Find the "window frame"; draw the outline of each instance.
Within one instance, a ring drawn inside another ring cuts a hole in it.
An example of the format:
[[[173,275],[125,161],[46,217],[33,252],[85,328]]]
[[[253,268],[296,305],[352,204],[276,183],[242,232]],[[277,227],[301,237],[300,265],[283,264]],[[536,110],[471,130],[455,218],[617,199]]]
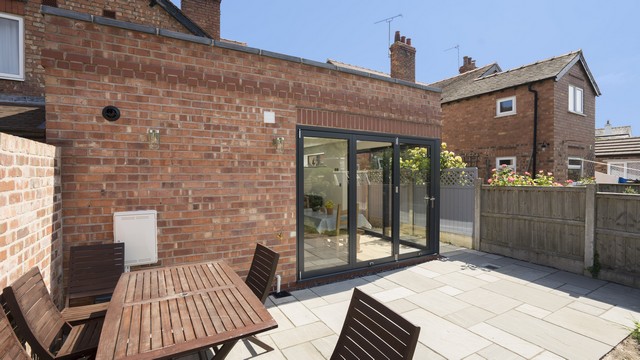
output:
[[[503,160],[510,160],[512,163],[512,165],[507,165],[507,167],[512,169],[515,173],[517,169],[517,157],[515,156],[507,156],[505,157],[496,157],[496,163],[495,161],[496,166],[496,170],[497,168],[499,170],[501,167],[500,161]]]
[[[19,67],[18,74],[6,73],[0,72],[0,79],[21,81],[25,81],[24,58],[24,54],[25,50],[24,43],[24,19],[21,17],[5,13],[0,12],[0,18],[16,21],[18,22],[18,44],[19,50],[18,59]]]
[[[584,90],[580,87],[570,84],[568,87],[568,111],[572,113],[577,114],[584,115]],[[577,103],[576,99],[579,99],[580,107],[579,112],[577,108],[578,103]],[[578,93],[581,96],[577,97]]]
[[[508,97],[502,98],[496,100],[496,117],[499,117],[513,115],[517,113],[516,99],[516,95]],[[508,101],[511,100],[512,102],[512,110],[508,111],[501,112],[501,110],[500,104],[503,102]]]
[[[574,181],[579,181],[583,176],[583,162],[582,158],[576,157],[568,157],[567,160],[567,174],[569,174],[570,170],[580,170],[580,174],[579,178]],[[578,165],[572,165],[571,162],[572,160],[576,160],[580,162],[580,164]]]

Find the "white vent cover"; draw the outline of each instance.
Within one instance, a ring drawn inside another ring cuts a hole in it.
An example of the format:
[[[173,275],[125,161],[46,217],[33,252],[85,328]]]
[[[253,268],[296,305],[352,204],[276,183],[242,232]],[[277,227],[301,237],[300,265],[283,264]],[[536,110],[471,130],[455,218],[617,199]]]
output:
[[[155,263],[158,261],[157,250],[157,210],[145,210],[142,211],[114,212],[114,242],[125,242],[125,267]]]

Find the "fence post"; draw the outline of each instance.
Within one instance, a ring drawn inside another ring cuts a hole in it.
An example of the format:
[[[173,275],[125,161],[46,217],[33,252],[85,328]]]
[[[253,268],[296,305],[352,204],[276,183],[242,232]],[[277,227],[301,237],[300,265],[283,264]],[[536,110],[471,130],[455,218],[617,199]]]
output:
[[[473,228],[472,249],[480,251],[480,230],[481,208],[480,203],[482,186],[483,180],[480,178],[476,178],[474,184],[474,215]]]
[[[596,184],[586,184],[585,215],[585,223],[584,264],[583,271],[586,276],[590,274],[587,268],[593,266],[595,247],[595,238],[596,216]]]

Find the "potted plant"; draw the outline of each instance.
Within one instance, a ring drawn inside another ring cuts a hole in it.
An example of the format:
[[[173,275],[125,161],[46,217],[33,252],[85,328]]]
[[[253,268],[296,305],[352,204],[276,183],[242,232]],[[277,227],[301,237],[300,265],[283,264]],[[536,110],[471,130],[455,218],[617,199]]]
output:
[[[334,204],[332,200],[327,200],[325,204],[326,214],[331,215],[333,212]]]

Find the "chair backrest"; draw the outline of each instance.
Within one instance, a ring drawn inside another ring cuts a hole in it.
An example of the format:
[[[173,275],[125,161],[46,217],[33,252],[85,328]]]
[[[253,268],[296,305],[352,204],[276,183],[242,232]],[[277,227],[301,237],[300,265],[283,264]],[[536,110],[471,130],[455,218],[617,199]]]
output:
[[[125,243],[111,243],[105,244],[79,246],[74,246],[70,248],[68,296],[70,300],[70,306],[73,306],[72,299],[100,296],[101,295],[111,295],[121,275],[124,271],[124,255]]]
[[[264,303],[269,295],[269,291],[272,285],[275,275],[279,258],[279,254],[260,244],[257,244],[250,269],[246,279],[246,283],[260,300]]]
[[[0,308],[0,360],[29,360],[31,359],[22,346],[15,334],[11,325],[4,312]]]
[[[348,208],[346,209],[342,208],[341,204],[337,204],[336,207],[336,235],[340,235],[340,230],[342,229],[343,225],[348,223]],[[348,234],[348,229],[345,225],[346,231]]]
[[[355,287],[345,321],[331,359],[412,359],[418,339],[420,328],[414,325],[384,305]]]
[[[55,358],[50,350],[55,351],[56,344],[60,339],[61,334],[66,334],[70,329],[70,325],[66,323],[58,309],[53,302],[38,268],[34,267],[3,290],[3,295],[9,310],[17,326],[17,331],[29,344],[33,352],[43,359],[51,359]]]

